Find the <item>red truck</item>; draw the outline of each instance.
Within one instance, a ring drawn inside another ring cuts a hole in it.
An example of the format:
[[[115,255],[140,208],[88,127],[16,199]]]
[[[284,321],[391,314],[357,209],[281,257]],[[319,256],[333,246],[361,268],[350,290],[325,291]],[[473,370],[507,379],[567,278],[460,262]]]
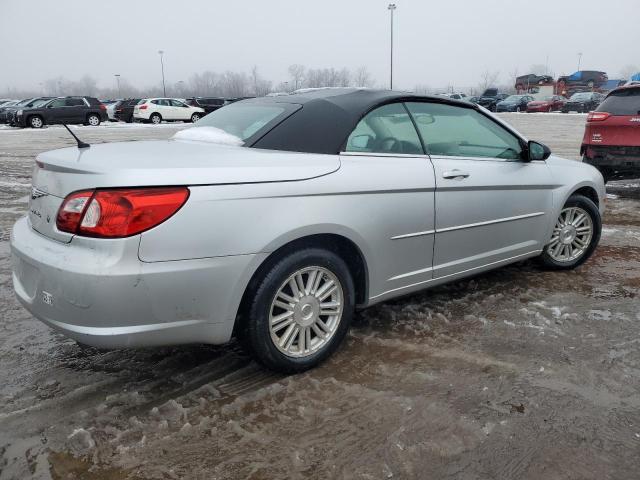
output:
[[[615,89],[610,92],[595,111],[589,113],[581,148],[581,153],[583,161],[596,167],[602,174],[606,181],[618,179],[640,178],[640,82],[623,86]]]

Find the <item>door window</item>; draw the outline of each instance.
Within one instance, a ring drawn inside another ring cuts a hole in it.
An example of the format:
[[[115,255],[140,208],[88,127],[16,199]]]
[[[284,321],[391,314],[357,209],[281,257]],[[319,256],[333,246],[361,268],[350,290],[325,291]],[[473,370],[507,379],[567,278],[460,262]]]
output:
[[[170,102],[172,106],[177,107],[185,107],[187,106],[183,103],[177,100],[172,99],[168,101]]]
[[[47,106],[51,108],[55,108],[62,107],[66,105],[66,102],[64,98],[60,99],[55,99],[50,102]]]
[[[424,154],[421,143],[412,121],[403,105],[398,103],[394,103],[374,109],[361,120],[348,138],[345,149],[346,152],[384,153],[391,154]]]
[[[427,103],[411,102],[406,104],[415,121],[428,153],[432,155],[486,158],[498,158],[508,160],[517,160],[521,158],[522,146],[519,139],[513,134],[475,109],[435,103]]]

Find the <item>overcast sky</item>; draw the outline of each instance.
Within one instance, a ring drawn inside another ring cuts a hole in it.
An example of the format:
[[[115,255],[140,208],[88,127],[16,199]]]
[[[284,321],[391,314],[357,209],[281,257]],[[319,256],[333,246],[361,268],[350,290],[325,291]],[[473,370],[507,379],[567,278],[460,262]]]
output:
[[[386,0],[226,0],[0,0],[0,88],[37,88],[39,82],[59,76],[74,80],[85,74],[93,76],[101,86],[112,86],[116,72],[139,87],[160,83],[159,49],[165,50],[165,70],[168,83],[187,80],[193,72],[234,70],[248,72],[256,64],[262,76],[277,83],[288,79],[287,66],[296,62],[309,67],[368,67],[378,85],[387,85],[389,65],[389,14]],[[612,79],[625,65],[640,64],[640,0],[395,0],[395,87],[410,89],[417,85],[466,87],[478,84],[483,70],[500,71],[500,81],[507,82],[516,67],[522,75],[533,64],[545,64],[548,55],[550,70],[557,75],[576,71],[579,51],[583,53],[582,69],[605,70]]]

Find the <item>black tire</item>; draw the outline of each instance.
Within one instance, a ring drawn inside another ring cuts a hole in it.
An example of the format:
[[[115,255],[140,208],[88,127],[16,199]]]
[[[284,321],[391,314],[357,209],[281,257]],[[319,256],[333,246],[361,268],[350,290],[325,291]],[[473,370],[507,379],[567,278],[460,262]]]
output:
[[[292,373],[301,372],[314,367],[326,360],[338,347],[346,335],[353,316],[355,305],[355,295],[353,279],[347,265],[341,257],[330,251],[319,248],[306,248],[287,255],[268,266],[248,292],[245,313],[238,335],[242,344],[257,361],[269,369],[284,373]],[[272,339],[269,328],[269,317],[272,302],[283,282],[296,271],[311,266],[323,267],[335,275],[343,288],[343,307],[342,316],[333,334],[324,346],[320,347],[316,352],[304,357],[289,356],[279,350]]]
[[[195,113],[193,114],[192,115],[190,120],[192,124],[196,122],[201,118],[201,114],[199,113]]]
[[[574,269],[584,263],[592,254],[599,242],[601,234],[602,226],[601,216],[598,208],[591,199],[579,194],[574,194],[569,197],[563,208],[574,207],[579,207],[583,210],[590,216],[593,227],[593,231],[589,245],[581,255],[572,261],[561,262],[551,257],[546,245],[539,259],[544,267],[555,270],[569,270]]]
[[[149,117],[149,121],[153,124],[160,124],[162,121],[162,116],[158,113],[154,113]]]
[[[43,118],[37,115],[32,115],[34,116],[29,117],[27,124],[32,128],[41,128],[45,125],[44,124]]]
[[[88,114],[87,117],[86,125],[95,126],[99,126],[101,122],[99,115],[95,114]]]

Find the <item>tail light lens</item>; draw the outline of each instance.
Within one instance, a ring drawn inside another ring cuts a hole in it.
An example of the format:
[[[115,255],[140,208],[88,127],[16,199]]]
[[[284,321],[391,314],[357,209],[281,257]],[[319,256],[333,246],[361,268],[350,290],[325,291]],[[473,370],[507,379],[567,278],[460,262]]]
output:
[[[104,104],[100,104],[99,107],[100,109],[104,111],[105,109],[106,111],[106,106]]]
[[[611,116],[611,114],[606,112],[595,112],[593,111],[588,114],[587,118],[587,122],[590,122],[603,121],[607,119]]]
[[[144,110],[148,108],[149,107],[145,104],[141,105],[139,107],[140,110]]]
[[[70,194],[64,201],[58,212],[56,223],[59,230],[83,236],[102,238],[120,238],[135,235],[150,229],[162,223],[172,216],[182,207],[189,197],[189,190],[185,187],[150,187],[146,188],[96,190],[81,191]]]

